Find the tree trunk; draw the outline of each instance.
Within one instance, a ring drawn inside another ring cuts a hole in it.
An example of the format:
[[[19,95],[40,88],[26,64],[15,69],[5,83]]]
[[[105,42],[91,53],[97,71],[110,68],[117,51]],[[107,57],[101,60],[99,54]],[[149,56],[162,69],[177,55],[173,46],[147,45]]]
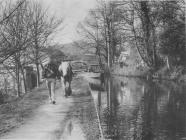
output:
[[[40,83],[40,77],[39,64],[39,51],[38,38],[38,28],[36,23],[35,30],[35,62],[37,74],[37,87],[39,87]]]
[[[25,75],[23,67],[21,67],[21,71],[23,78],[24,88],[26,94],[27,92],[27,87]]]
[[[110,52],[111,44],[110,31],[110,23],[108,18],[106,19],[107,25],[107,31],[108,41],[107,39],[108,43],[107,45],[109,46],[107,46],[108,48],[107,47],[108,52],[107,56],[108,54],[108,63],[107,61],[109,69],[110,67],[110,61],[111,63],[110,58]]]
[[[157,61],[157,57],[156,46],[156,39],[155,28],[156,27],[152,26],[152,32],[153,30],[152,34],[153,40],[153,46],[152,44],[153,50],[153,65],[155,69],[158,67]]]
[[[17,93],[17,97],[20,97],[21,90],[20,85],[20,54],[18,53],[16,54],[15,55],[15,64],[16,70],[15,71],[16,75],[16,79]]]
[[[157,56],[155,46],[153,44],[153,66],[156,70],[157,66]]]
[[[37,61],[36,65],[37,77],[37,87],[39,87],[40,83],[40,76],[39,63]]]
[[[4,78],[4,89],[6,94],[8,94],[8,86],[7,88],[8,84],[7,78]]]
[[[19,68],[19,64],[17,62],[16,67],[16,77],[17,91],[17,97],[20,97],[20,81]]]
[[[166,58],[167,67],[170,71],[170,60],[168,55]]]
[[[150,46],[151,46],[150,43],[150,34],[151,36],[150,32],[151,28],[150,28],[151,26],[149,14],[149,10],[148,3],[147,1],[141,1],[140,4],[141,11],[142,15],[141,16],[142,28],[144,35],[144,45],[147,52],[147,57],[149,61],[151,66],[153,66],[153,58],[152,60],[153,56],[153,51]]]

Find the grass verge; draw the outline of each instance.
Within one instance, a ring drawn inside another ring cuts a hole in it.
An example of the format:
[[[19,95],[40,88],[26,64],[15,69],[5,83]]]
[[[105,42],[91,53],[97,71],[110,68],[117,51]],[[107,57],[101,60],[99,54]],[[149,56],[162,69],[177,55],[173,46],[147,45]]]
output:
[[[0,107],[0,135],[4,135],[7,132],[14,128],[16,128],[23,124],[31,115],[35,109],[44,104],[48,98],[48,92],[46,87],[45,84],[42,84],[41,87],[35,89],[23,96],[25,97],[21,98],[18,98],[17,100],[4,104],[3,103]]]

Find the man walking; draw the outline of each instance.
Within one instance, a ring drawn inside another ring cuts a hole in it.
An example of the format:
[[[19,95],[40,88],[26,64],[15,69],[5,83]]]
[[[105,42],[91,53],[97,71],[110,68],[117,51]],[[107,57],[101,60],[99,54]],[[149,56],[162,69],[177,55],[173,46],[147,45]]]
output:
[[[55,104],[56,103],[55,98],[55,90],[56,80],[58,77],[58,68],[53,59],[52,60],[50,56],[48,62],[44,67],[44,69],[42,73],[42,78],[46,80],[46,84],[49,91],[49,102],[53,104]]]

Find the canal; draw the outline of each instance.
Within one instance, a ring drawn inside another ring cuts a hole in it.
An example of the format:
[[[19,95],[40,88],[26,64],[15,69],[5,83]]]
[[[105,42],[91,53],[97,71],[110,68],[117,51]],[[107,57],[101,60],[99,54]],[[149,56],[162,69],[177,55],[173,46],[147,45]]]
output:
[[[164,81],[147,81],[143,79],[136,78],[116,77],[106,79],[103,85],[90,84],[91,92],[95,102],[101,126],[101,130],[103,134],[104,139],[109,140],[182,140],[186,139],[186,93],[183,91],[186,91],[186,87],[184,86],[178,85],[172,82]]]

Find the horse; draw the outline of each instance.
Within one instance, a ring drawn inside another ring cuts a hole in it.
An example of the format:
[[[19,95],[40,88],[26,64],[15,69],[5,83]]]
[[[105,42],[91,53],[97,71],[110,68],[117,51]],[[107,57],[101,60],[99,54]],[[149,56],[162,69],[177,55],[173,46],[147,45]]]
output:
[[[61,77],[61,82],[62,86],[65,96],[66,97],[70,96],[72,94],[71,85],[72,78],[73,74],[72,69],[70,62],[66,61],[62,62],[60,63],[62,64],[60,64],[58,69]]]

